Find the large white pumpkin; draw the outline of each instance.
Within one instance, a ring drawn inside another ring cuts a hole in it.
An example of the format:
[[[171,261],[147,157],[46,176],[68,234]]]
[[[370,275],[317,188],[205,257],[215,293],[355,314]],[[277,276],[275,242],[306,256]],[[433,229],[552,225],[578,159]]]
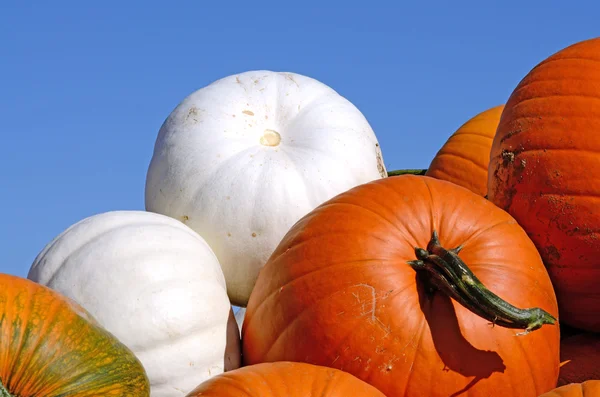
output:
[[[47,286],[73,299],[89,311],[103,326],[136,354],[146,369],[151,385],[152,397],[183,396],[209,377],[240,366],[240,346],[239,333],[227,295],[224,277],[216,256],[200,236],[182,223],[166,216],[142,211],[115,211],[89,217],[71,226],[47,245],[36,258],[28,274],[28,278]]]
[[[266,71],[251,71],[223,78],[189,95],[170,114],[160,129],[147,175],[145,201],[147,210],[167,215],[186,223],[207,241],[219,259],[226,278],[229,296],[233,304],[245,307],[259,271],[284,235],[294,223],[321,203],[354,186],[387,176],[377,138],[363,114],[349,101],[321,82],[298,74]]]

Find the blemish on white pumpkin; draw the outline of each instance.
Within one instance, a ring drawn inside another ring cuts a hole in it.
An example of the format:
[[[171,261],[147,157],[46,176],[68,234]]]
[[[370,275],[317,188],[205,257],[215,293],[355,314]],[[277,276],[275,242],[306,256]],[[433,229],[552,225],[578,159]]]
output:
[[[268,119],[268,115],[265,115],[265,119]]]
[[[281,137],[279,133],[277,131],[270,129],[265,129],[263,134],[260,139],[260,143],[265,146],[271,146],[271,147],[279,145],[281,141]]]
[[[184,214],[181,218],[181,222],[185,223],[189,220],[189,216],[185,215]]]
[[[229,232],[227,232],[227,236],[230,237],[231,237],[231,233]]]
[[[238,76],[236,76],[235,80],[236,78],[236,83],[241,84],[241,82]]]
[[[245,110],[243,111],[242,112],[242,113],[250,116],[254,116],[255,115],[254,112],[253,112],[249,110]]]
[[[384,165],[381,152],[380,147],[378,143],[375,144],[376,150],[376,157],[377,167],[378,171],[382,178],[386,177],[387,176],[387,172]]]
[[[235,118],[237,116],[234,114],[232,114],[232,117]]]
[[[230,200],[230,196],[226,196],[226,199],[229,200]]]
[[[250,235],[252,235],[252,237],[256,237],[258,235],[254,232]]]
[[[193,122],[197,123],[198,121],[197,117],[198,115],[198,110],[197,108],[192,106],[188,111],[188,113],[186,116],[185,120],[187,121],[191,118]]]
[[[286,79],[290,80],[291,81],[296,84],[296,85],[299,89],[299,85],[295,80],[293,76],[294,75],[288,74],[286,74]]]

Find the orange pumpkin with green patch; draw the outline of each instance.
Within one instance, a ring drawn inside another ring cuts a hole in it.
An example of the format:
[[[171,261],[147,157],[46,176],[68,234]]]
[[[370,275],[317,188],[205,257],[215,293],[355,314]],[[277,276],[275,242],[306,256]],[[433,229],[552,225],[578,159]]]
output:
[[[20,277],[0,273],[0,397],[54,397],[129,396],[134,397],[149,396],[149,384],[144,368],[132,352],[111,334],[98,325],[94,319],[79,305],[49,288]]]

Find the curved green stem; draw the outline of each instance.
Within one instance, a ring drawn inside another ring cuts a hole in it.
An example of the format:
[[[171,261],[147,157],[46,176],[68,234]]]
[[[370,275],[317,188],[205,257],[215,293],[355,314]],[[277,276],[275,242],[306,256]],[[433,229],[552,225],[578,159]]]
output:
[[[407,263],[416,271],[424,271],[429,274],[430,278],[429,280],[434,287],[448,296],[454,299],[466,308],[475,314],[483,318],[487,318],[489,316],[477,305],[473,305],[469,299],[463,296],[462,292],[453,281],[451,277],[447,277],[444,273],[440,272],[439,269],[433,261],[427,260],[414,260]],[[430,255],[428,259],[432,259],[433,255]]]
[[[447,280],[451,288],[445,287],[445,292],[474,313],[490,321],[503,327],[525,329],[525,334],[540,328],[545,324],[555,324],[556,320],[551,314],[538,307],[522,309],[516,307],[505,301],[487,288],[473,273],[458,255],[461,247],[448,250],[441,246],[436,232],[434,231],[426,250],[422,248],[414,248],[418,261],[431,264],[431,266],[423,268],[432,274],[438,272]],[[439,275],[434,275],[435,279],[440,279]]]
[[[388,177],[394,176],[405,175],[425,175],[427,169],[400,169],[402,170],[398,170],[388,171]]]

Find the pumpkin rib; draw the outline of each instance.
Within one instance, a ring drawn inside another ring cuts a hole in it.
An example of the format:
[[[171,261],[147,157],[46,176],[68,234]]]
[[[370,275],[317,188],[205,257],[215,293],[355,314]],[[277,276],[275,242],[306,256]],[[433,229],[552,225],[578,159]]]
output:
[[[483,165],[478,163],[474,160],[465,156],[460,154],[461,153],[444,152],[439,155],[437,159],[447,157],[456,158],[469,164],[471,164],[475,166],[479,169],[487,171]]]
[[[45,311],[47,318],[51,318],[52,320],[43,322],[38,334],[38,338],[35,342],[35,348],[31,353],[31,357],[35,357],[39,350],[48,347],[55,348],[58,340],[54,339],[54,340],[48,338],[49,335],[54,335],[53,332],[60,318],[62,318],[61,308],[58,301],[53,301]],[[40,375],[49,368],[52,363],[50,360],[38,366],[37,362],[33,363],[29,360],[29,364],[35,364],[35,367]],[[21,356],[22,351],[18,351],[15,356],[17,357]],[[55,390],[42,389],[49,393]],[[10,372],[14,374],[15,373],[14,368],[11,368]],[[40,354],[38,360],[43,359]],[[43,378],[41,376],[39,382],[41,383]],[[19,346],[24,347],[20,342]],[[21,373],[16,376],[21,377]]]
[[[591,79],[571,77],[567,77],[553,78],[547,77],[545,78],[539,78],[535,80],[526,81],[514,91],[517,94],[526,89],[530,89],[534,86],[538,85],[538,88],[546,88],[551,85],[558,82],[563,83],[563,82],[576,83],[580,84],[583,83],[593,83],[600,84],[600,79]],[[540,98],[540,96],[534,96],[529,99],[536,99]],[[512,110],[516,108],[514,107],[520,104],[517,104],[508,109]],[[558,117],[551,114],[548,114],[548,117]],[[557,95],[560,97],[563,95]]]
[[[540,63],[537,67],[537,68],[541,68],[541,66],[544,66],[549,64],[558,62],[563,61],[578,61],[587,62],[600,63],[600,59],[583,57],[579,56],[575,57],[561,56],[551,56],[545,60]]]
[[[271,350],[276,344],[277,342],[285,332],[287,330],[307,312],[309,308],[307,308],[297,314],[293,319],[289,321],[287,325],[282,329],[281,333],[275,341],[270,344],[271,346],[265,355],[267,358]],[[259,312],[261,306],[271,298],[277,295],[279,288],[277,288],[273,293],[261,301],[256,308],[256,312]],[[341,291],[337,291],[313,301],[313,306],[330,298],[334,295],[338,294]],[[299,278],[297,278],[283,286],[284,289],[287,288],[295,282]],[[318,270],[328,269],[330,271],[331,267],[327,267]],[[411,286],[409,284],[403,288],[403,290]],[[346,287],[349,288],[355,287],[354,285]],[[300,279],[306,275],[303,275],[299,277]],[[380,264],[373,264],[378,266]],[[313,274],[314,272],[308,273]]]
[[[357,208],[370,214],[376,215],[378,218],[382,219],[390,226],[392,230],[396,230],[401,235],[403,231],[396,226],[392,221],[381,214],[361,206],[359,204],[347,202],[337,202],[335,203],[327,204],[324,206],[343,206],[348,205],[353,206]],[[375,238],[381,241],[387,241],[373,236]]]
[[[481,130],[473,128],[472,130],[470,129],[461,130],[461,132],[455,136],[458,138],[461,138],[467,136],[475,136],[483,139],[487,141],[493,141],[493,137],[490,137],[489,135],[479,132]],[[484,121],[488,121],[492,118],[486,118],[480,120]]]
[[[395,195],[397,199],[401,199],[401,194],[397,191],[386,185],[379,185],[378,188],[383,188],[383,189],[391,192]],[[418,240],[414,234],[411,229],[404,229],[413,239],[413,247]],[[398,227],[398,225],[395,225],[386,218],[383,218],[389,223],[391,223],[392,229],[398,231],[402,234],[403,230]],[[328,205],[339,203],[339,200],[334,203],[328,203]],[[364,209],[370,212],[374,212],[373,210],[369,209]],[[361,206],[356,204],[354,205],[359,207]],[[409,241],[405,239],[406,243]],[[351,195],[348,197],[352,197]],[[352,192],[347,192],[350,193]],[[357,198],[352,198],[355,199]],[[365,199],[361,200],[362,201]],[[360,208],[363,209],[365,208]]]
[[[561,99],[571,99],[596,100],[600,102],[600,95],[596,96],[596,95],[577,93],[579,94],[568,94],[548,94],[541,96],[537,96],[520,100],[518,104],[514,107],[523,106],[528,103],[536,101],[540,102],[541,101],[547,102],[548,100],[552,100],[560,98]]]
[[[424,330],[427,324],[427,320],[423,317],[417,332],[415,334],[419,336],[413,355],[413,363],[411,367],[414,366],[419,356],[418,353],[422,344],[423,337],[425,333]],[[400,394],[406,397],[408,389],[411,384],[411,380],[414,374],[414,371],[409,371],[407,376],[403,393],[404,394]],[[409,341],[407,345],[411,342]]]
[[[323,236],[321,235],[314,235],[297,244],[293,247],[290,247],[290,250],[298,249],[299,248],[304,244],[306,244],[312,242],[312,240],[321,238]],[[282,252],[277,255],[271,256],[270,260],[277,261],[281,255],[285,254],[285,252]],[[380,241],[384,242],[385,241],[372,235],[372,237]],[[347,232],[339,232],[339,234],[350,234]],[[327,233],[327,235],[335,234],[337,233],[333,233],[329,232],[331,233]]]

